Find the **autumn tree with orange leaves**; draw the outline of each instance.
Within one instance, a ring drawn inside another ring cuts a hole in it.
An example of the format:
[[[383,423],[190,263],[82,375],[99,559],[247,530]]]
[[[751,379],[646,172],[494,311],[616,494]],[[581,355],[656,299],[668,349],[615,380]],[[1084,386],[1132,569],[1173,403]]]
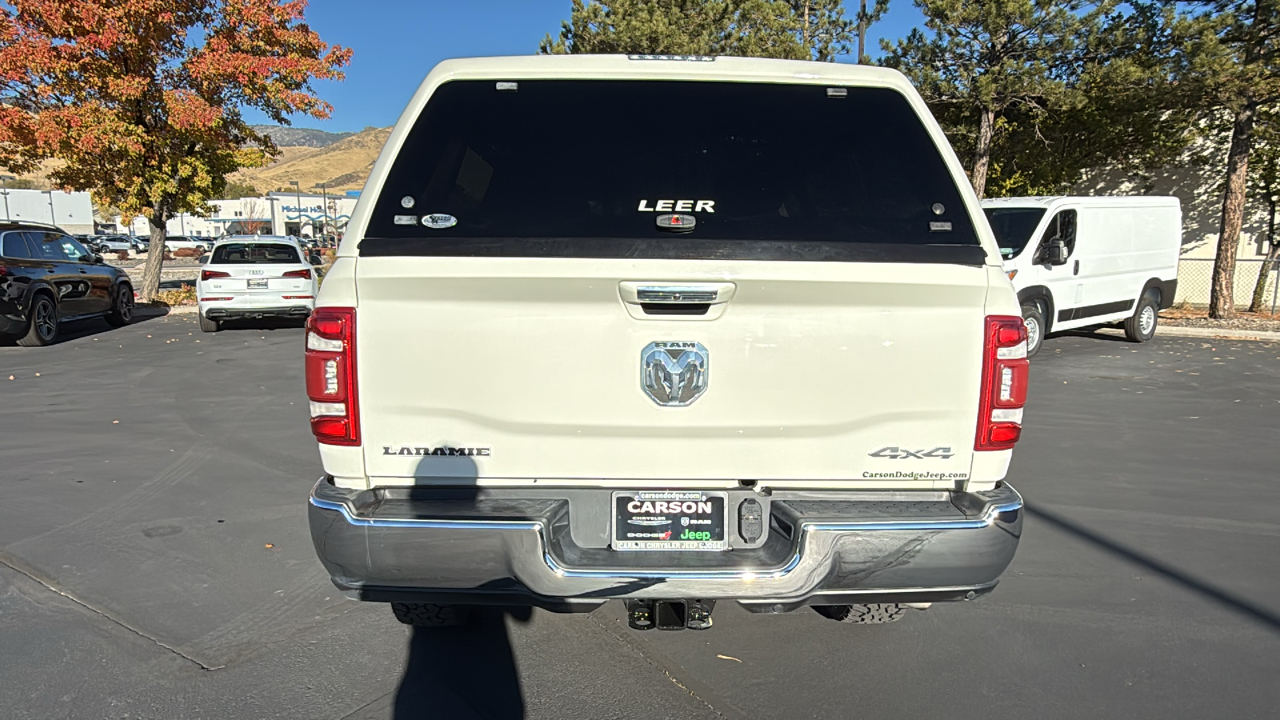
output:
[[[352,51],[327,44],[304,22],[305,0],[11,0],[0,6],[0,164],[18,173],[32,170],[41,159],[54,158],[66,163],[50,176],[61,187],[91,191],[98,203],[117,207],[127,216],[143,215],[150,223],[152,250],[162,249],[167,221],[178,213],[207,211],[206,201],[224,191],[227,175],[244,167],[262,166],[279,152],[268,136],[254,131],[241,116],[244,108],[256,108],[281,125],[296,113],[325,119],[333,108],[314,93],[313,80],[341,80]],[[163,252],[150,251],[139,299],[149,301],[158,289]]]

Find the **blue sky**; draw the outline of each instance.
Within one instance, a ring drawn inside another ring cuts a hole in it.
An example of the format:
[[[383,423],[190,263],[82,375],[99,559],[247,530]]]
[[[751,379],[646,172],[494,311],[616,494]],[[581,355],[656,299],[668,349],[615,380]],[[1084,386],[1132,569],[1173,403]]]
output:
[[[534,54],[539,41],[547,32],[558,33],[561,20],[569,17],[570,0],[348,0],[311,0],[306,19],[325,41],[354,49],[354,56],[343,83],[317,83],[318,93],[335,107],[332,117],[325,122],[306,117],[294,118],[294,125],[340,132],[393,124],[423,77],[438,61],[451,57]],[[923,20],[910,0],[891,0],[889,14],[868,33],[869,54],[877,56],[879,37],[899,38]],[[263,122],[262,116],[251,112],[245,114],[251,122]],[[846,0],[847,9],[855,4]]]

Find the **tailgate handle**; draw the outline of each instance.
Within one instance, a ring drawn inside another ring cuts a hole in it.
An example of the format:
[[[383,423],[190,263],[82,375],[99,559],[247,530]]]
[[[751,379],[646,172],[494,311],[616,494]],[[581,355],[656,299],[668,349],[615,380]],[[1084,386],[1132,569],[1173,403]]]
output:
[[[711,289],[692,287],[681,288],[677,287],[639,287],[637,291],[637,298],[642,303],[702,303],[709,304],[716,301],[719,293],[718,289]]]
[[[697,283],[622,282],[618,289],[624,302],[635,305],[708,305],[726,303],[732,299],[735,289],[734,283]]]

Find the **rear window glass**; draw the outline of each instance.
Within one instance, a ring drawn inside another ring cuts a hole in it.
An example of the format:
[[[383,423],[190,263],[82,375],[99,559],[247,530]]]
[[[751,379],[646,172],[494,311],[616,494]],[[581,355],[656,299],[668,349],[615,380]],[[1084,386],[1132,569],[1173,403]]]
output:
[[[213,251],[210,262],[214,264],[297,264],[301,261],[296,249],[290,245],[280,244],[254,243],[228,243],[216,247]]]
[[[31,254],[21,234],[16,232],[10,232],[3,235],[0,239],[0,256],[16,259],[27,259],[31,258]]]
[[[838,259],[840,246],[963,246],[981,255],[973,225],[942,156],[906,98],[892,89],[772,84],[632,81],[458,81],[439,87],[406,138],[375,204],[361,254],[539,254],[591,256],[660,256],[783,259]],[[674,213],[694,217],[694,229],[680,232],[659,228],[659,218]]]
[[[986,208],[984,211],[1003,256],[1007,258],[1018,255],[1028,244],[1036,228],[1046,212],[1044,208]]]

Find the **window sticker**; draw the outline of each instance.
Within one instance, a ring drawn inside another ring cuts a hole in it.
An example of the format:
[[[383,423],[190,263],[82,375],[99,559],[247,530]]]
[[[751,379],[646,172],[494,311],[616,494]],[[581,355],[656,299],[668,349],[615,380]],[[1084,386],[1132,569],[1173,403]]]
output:
[[[453,227],[458,223],[457,218],[451,215],[437,213],[422,216],[421,221],[422,225],[434,229],[443,229]]]

